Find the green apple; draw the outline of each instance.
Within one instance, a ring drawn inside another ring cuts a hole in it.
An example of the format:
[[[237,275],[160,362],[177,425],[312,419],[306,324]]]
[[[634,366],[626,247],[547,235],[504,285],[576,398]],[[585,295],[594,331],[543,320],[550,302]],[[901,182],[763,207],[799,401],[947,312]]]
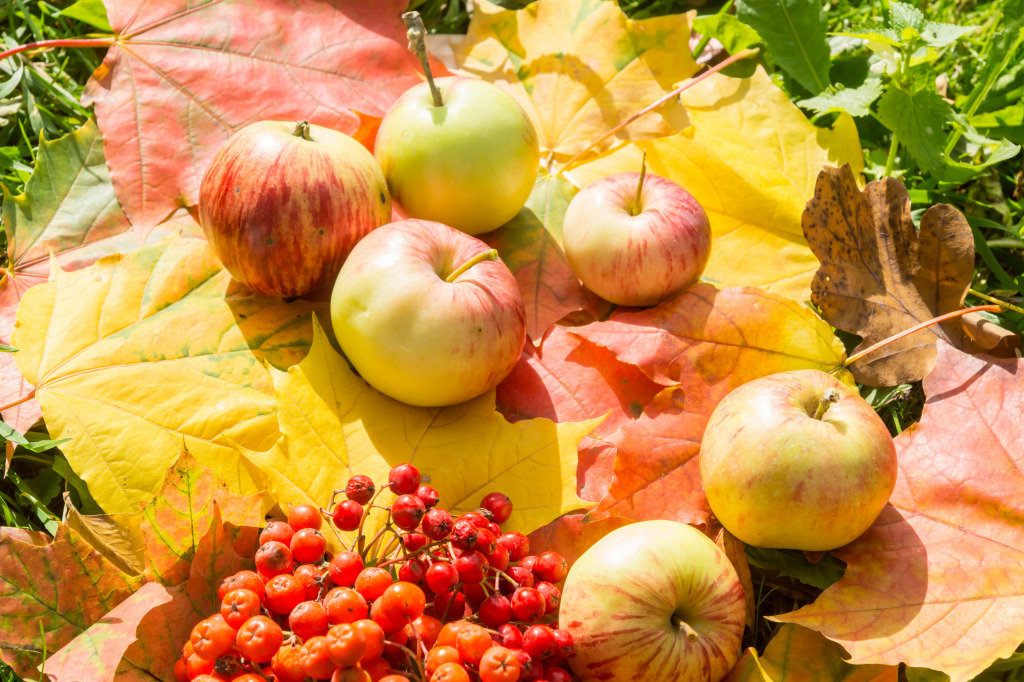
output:
[[[376,389],[400,401],[417,406],[443,406],[467,401],[494,388],[516,365],[525,341],[525,309],[515,277],[491,249],[478,239],[436,222],[411,219],[388,224],[374,231],[356,245],[339,273],[332,293],[330,310],[333,329],[343,352],[362,377]]]
[[[538,136],[528,116],[511,96],[486,81],[465,77],[447,77],[435,80],[443,105],[435,106],[427,81],[406,91],[395,103],[382,120],[376,140],[374,153],[384,173],[393,199],[409,217],[437,221],[474,235],[490,231],[509,221],[524,205],[533,187],[539,166]]]
[[[694,527],[669,520],[642,521],[618,528],[595,543],[570,568],[562,594],[558,623],[573,636],[574,652],[568,663],[582,682],[631,681],[719,682],[739,658],[746,615],[744,593],[738,575],[723,551]]]
[[[713,411],[702,439],[699,460],[702,482],[712,511],[724,527],[743,542],[760,547],[818,551],[832,550],[852,541],[870,527],[887,503],[895,485],[897,470],[896,448],[887,428],[869,404],[853,389],[825,372],[808,369],[777,373],[748,382],[730,392]]]

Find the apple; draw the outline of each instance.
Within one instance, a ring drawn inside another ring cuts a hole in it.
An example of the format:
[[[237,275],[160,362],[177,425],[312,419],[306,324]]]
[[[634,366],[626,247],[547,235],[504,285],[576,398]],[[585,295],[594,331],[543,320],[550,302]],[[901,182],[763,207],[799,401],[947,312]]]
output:
[[[617,680],[680,682],[718,682],[733,666],[739,656],[745,620],[745,597],[739,578],[728,558],[710,539],[691,526],[672,521],[656,520],[630,524],[616,529],[591,546],[570,569],[562,593],[558,624],[573,636],[574,654],[567,662],[582,682]]]
[[[201,181],[199,201],[200,222],[208,241],[230,275],[258,294],[280,297],[300,296],[332,283],[347,255],[361,237],[390,220],[391,203],[385,179],[372,154],[351,137],[331,129],[302,122],[261,121],[248,125],[234,133],[218,152]]]
[[[412,219],[387,224],[358,242],[340,271],[331,296],[331,320],[339,345],[353,366],[367,382],[381,392],[407,404],[422,406],[443,406],[467,401],[492,389],[509,374],[519,358],[525,342],[525,309],[515,277],[491,248],[478,239],[437,222]]]
[[[698,201],[678,184],[658,175],[632,172],[615,174],[598,180],[584,187],[571,200],[563,221],[563,246],[570,267],[587,288],[606,300],[622,306],[651,306],[677,295],[698,281],[708,262],[711,245],[711,232],[707,215]]]
[[[533,124],[514,98],[487,81],[466,77],[446,77],[435,80],[442,104],[435,107],[429,81],[416,85],[401,95],[381,121],[375,144],[375,155],[386,177],[392,196],[409,217],[438,221],[472,235],[488,232],[506,223],[518,213],[531,193],[539,168],[539,142]]]
[[[892,495],[898,470],[895,446],[886,426],[867,402],[855,390],[825,372],[809,369],[783,372],[753,380],[731,391],[715,408],[704,432],[699,458],[701,478],[712,511],[725,528],[742,541],[759,547],[819,551],[833,550],[856,539],[874,522]]]

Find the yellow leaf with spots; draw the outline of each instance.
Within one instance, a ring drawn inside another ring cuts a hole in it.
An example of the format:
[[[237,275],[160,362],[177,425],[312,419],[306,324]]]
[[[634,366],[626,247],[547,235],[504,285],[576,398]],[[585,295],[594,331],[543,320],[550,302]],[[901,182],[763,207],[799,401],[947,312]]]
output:
[[[628,19],[614,0],[539,0],[518,11],[505,10],[484,0],[478,1],[466,39],[454,47],[457,70],[495,83],[517,98],[538,130],[542,152],[550,152],[563,161],[588,147],[603,134],[670,91],[698,69],[689,52],[690,15],[673,15],[641,20]],[[657,113],[642,118],[624,130],[620,139],[643,139],[667,135],[685,127],[685,116],[678,104],[670,103]]]
[[[12,340],[20,350],[14,357],[26,379],[34,386],[51,439],[72,439],[61,446],[75,472],[87,483],[91,494],[107,513],[133,511],[159,491],[167,471],[185,448],[236,492],[249,495],[262,489],[262,475],[237,453],[228,440],[255,449],[267,449],[279,438],[272,378],[263,363],[285,367],[298,361],[309,346],[311,312],[324,304],[254,297],[234,283],[203,240],[172,238],[127,254],[110,256],[85,269],[66,273],[54,264],[50,282],[29,289],[19,306]]]
[[[441,408],[422,408],[405,405],[376,391],[352,372],[344,358],[332,348],[323,330],[314,321],[314,340],[306,359],[284,372],[273,370],[283,438],[268,452],[246,452],[247,456],[265,471],[271,495],[283,506],[304,502],[325,506],[336,489],[343,489],[349,477],[357,473],[370,476],[379,487],[391,467],[407,461],[417,467],[440,493],[440,506],[456,514],[477,509],[483,495],[497,490],[511,497],[515,510],[504,528],[528,533],[564,513],[592,505],[576,495],[577,446],[602,418],[557,424],[544,418],[509,423],[496,411],[493,391],[463,404]]]
[[[760,67],[750,79],[734,79],[715,74],[680,95],[693,125],[675,136],[627,145],[612,153],[566,172],[577,187],[614,173],[640,170],[641,152],[646,149],[648,170],[677,182],[695,196],[708,213],[713,235],[711,257],[703,278],[719,287],[755,286],[802,302],[810,297],[810,281],[820,264],[806,243],[801,226],[801,217],[807,201],[812,197],[816,178],[822,166],[849,163],[858,174],[863,167],[858,135],[853,120],[844,114],[830,131],[813,126]]]

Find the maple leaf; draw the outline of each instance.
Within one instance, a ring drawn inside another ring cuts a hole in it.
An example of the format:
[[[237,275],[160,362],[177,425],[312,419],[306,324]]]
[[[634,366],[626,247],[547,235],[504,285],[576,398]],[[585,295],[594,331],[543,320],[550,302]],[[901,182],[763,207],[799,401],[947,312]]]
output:
[[[644,311],[618,309],[608,320],[574,328],[571,332],[612,351],[618,360],[638,366],[651,379],[666,386],[636,421],[626,423],[607,439],[615,446],[614,478],[595,512],[637,519],[663,518],[693,524],[706,524],[710,511],[701,485],[697,457],[703,432],[713,409],[728,392],[745,382],[777,372],[793,369],[812,368],[828,371],[838,369],[844,357],[843,346],[829,326],[806,306],[780,296],[754,288],[717,290],[708,284],[697,284],[676,298]]]
[[[55,651],[101,617],[142,585],[143,577],[125,574],[105,558],[73,530],[61,523],[52,539],[46,533],[10,528],[0,528],[0,658],[23,677],[33,676],[41,661],[44,636],[46,651]]]
[[[305,120],[354,135],[362,123],[356,112],[380,118],[401,93],[422,79],[415,58],[406,50],[405,31],[399,18],[406,0],[318,2],[314,0],[227,0],[196,2],[175,0],[141,4],[127,0],[104,1],[115,38],[103,62],[86,86],[83,103],[94,104],[117,196],[137,231],[162,221],[176,208],[196,204],[201,175],[220,146],[235,129],[259,120]]]
[[[963,682],[977,675],[996,659],[1010,655],[1024,638],[1024,622],[1015,616],[1024,606],[1019,585],[1024,584],[1024,446],[1019,417],[1024,411],[1024,360],[967,355],[941,342],[934,371],[922,381],[927,399],[920,422],[896,437],[900,473],[889,505],[866,534],[833,554],[848,563],[843,577],[807,606],[773,619],[810,627],[843,646],[852,655],[851,662],[926,667],[947,673],[954,682]]]
[[[821,265],[812,282],[812,300],[831,324],[863,338],[855,353],[917,324],[961,308],[974,274],[974,237],[965,217],[952,206],[943,204],[930,207],[921,218],[919,232],[910,217],[911,201],[903,185],[892,177],[873,182],[860,191],[849,167],[822,169],[803,217],[803,230]],[[852,372],[859,382],[872,386],[893,386],[920,380],[932,369],[936,354],[935,345],[938,338],[970,352],[981,350],[965,330],[962,321],[954,319],[927,328],[889,344],[852,365]]]
[[[610,351],[573,335],[569,329],[557,325],[550,328],[538,347],[527,344],[519,361],[509,376],[496,389],[497,408],[509,419],[525,419],[541,417],[557,422],[583,421],[598,415],[606,415],[605,420],[580,442],[577,477],[581,497],[596,501],[606,492],[611,479],[614,450],[605,439],[623,425],[639,417],[661,388],[635,366],[618,361]]]
[[[174,679],[173,666],[194,625],[218,609],[217,587],[223,578],[239,570],[252,568],[251,553],[246,557],[236,552],[235,538],[239,530],[222,520],[219,501],[212,501],[204,520],[209,524],[204,528],[197,526],[196,549],[188,567],[187,581],[173,586],[150,581],[69,642],[46,661],[43,671],[54,682],[72,682],[81,679],[81,670],[90,670],[90,679]],[[255,540],[255,526],[248,529]]]
[[[2,217],[7,238],[7,266],[0,276],[0,343],[9,343],[16,309],[26,290],[48,279],[51,252],[64,270],[75,270],[90,264],[101,256],[135,249],[140,245],[114,196],[95,121],[90,119],[79,129],[53,141],[41,140],[34,170],[26,184],[24,194],[13,196],[4,188]],[[10,404],[29,396],[33,388],[17,369],[13,355],[4,353],[0,357],[0,403]],[[29,400],[3,411],[4,422],[21,432],[27,431],[42,415],[36,400]],[[195,221],[176,220],[152,232],[151,239],[158,239],[179,230],[201,233]]]
[[[520,10],[506,10],[484,0],[476,3],[466,39],[453,47],[458,71],[487,79],[510,93],[522,105],[536,127],[542,149],[564,160],[583,150],[604,133],[668,92],[697,70],[689,50],[690,15],[673,15],[641,20],[628,19],[615,2],[594,2],[590,0],[539,0]],[[622,138],[638,139],[668,135],[685,126],[685,117],[676,104],[668,104],[657,114],[641,119],[624,130]]]
[[[818,265],[801,232],[801,213],[813,192],[815,177],[822,166],[848,163],[859,169],[861,153],[856,126],[848,115],[839,116],[832,130],[814,127],[759,66],[751,78],[735,79],[715,74],[683,92],[680,99],[687,110],[691,126],[672,137],[629,144],[609,154],[568,170],[564,173],[578,187],[613,173],[639,171],[641,152],[646,151],[649,171],[673,180],[694,195],[708,213],[713,236],[710,260],[703,279],[720,287],[755,286],[801,301],[809,297],[811,278]]]
[[[492,491],[502,491],[512,499],[516,509],[505,529],[529,532],[565,512],[590,506],[576,495],[577,444],[601,419],[561,425],[541,418],[509,424],[494,408],[494,392],[455,406],[440,408],[422,408],[406,405],[381,394],[352,372],[344,358],[332,348],[318,324],[314,325],[314,341],[306,358],[286,372],[273,371],[282,438],[272,450],[246,453],[265,472],[271,494],[280,504],[305,502],[325,506],[354,473],[368,475],[375,481],[386,481],[390,468],[405,461],[414,464],[439,492],[442,506],[454,514],[478,509],[481,497]]]
[[[20,350],[14,357],[25,378],[34,385],[52,439],[71,438],[62,448],[75,472],[85,480],[93,497],[107,513],[137,510],[137,504],[154,496],[183,445],[198,459],[221,476],[233,491],[247,494],[262,488],[262,475],[248,466],[226,439],[257,449],[268,448],[279,436],[272,380],[263,363],[286,367],[302,358],[312,336],[309,313],[326,306],[300,299],[290,303],[250,295],[230,279],[203,240],[171,238],[131,253],[104,258],[88,268],[69,273],[55,268],[52,280],[28,290],[19,308],[12,341]]]
[[[754,648],[748,648],[743,655],[722,682],[816,682],[827,680],[834,682],[898,682],[898,669],[894,666],[869,665],[859,666],[849,664],[845,659],[843,648],[810,629],[788,624],[780,627],[759,657]]]
[[[68,502],[68,522],[60,524],[52,542],[44,534],[5,528],[0,535],[0,620],[0,655],[24,675],[40,662],[39,622],[45,625],[47,651],[62,649],[46,661],[45,673],[55,680],[79,680],[83,669],[93,673],[90,679],[102,679],[102,674],[147,671],[138,679],[172,678],[171,668],[193,624],[216,609],[216,587],[225,575],[251,565],[260,520],[261,496],[238,497],[185,451],[171,469],[158,496],[138,512],[112,515],[82,515]]]

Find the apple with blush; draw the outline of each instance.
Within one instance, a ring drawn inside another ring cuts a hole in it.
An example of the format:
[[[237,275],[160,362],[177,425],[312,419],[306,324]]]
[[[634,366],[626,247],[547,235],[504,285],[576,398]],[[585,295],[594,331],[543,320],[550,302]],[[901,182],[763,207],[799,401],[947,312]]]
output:
[[[563,246],[569,266],[587,288],[606,300],[621,306],[652,306],[676,296],[698,281],[710,258],[711,232],[708,217],[699,202],[681,186],[664,177],[647,173],[643,167],[639,173],[621,173],[605,177],[583,187],[571,200],[563,221]]]
[[[200,223],[211,246],[231,276],[259,294],[278,297],[300,296],[332,284],[349,252],[362,237],[391,219],[391,203],[384,176],[373,155],[352,137],[331,129],[303,122],[257,121],[235,132],[220,149],[201,180],[199,200]]]
[[[882,420],[856,390],[820,370],[804,369],[773,374],[745,383],[729,393],[714,409],[703,436],[699,458],[700,474],[711,510],[726,529],[745,543],[761,547],[826,552],[849,543],[870,527],[887,503],[897,482],[897,458],[894,442]]]
[[[719,682],[739,659],[746,614],[745,597],[738,575],[724,552],[696,528],[673,521],[654,520],[638,522],[617,528],[590,547],[570,568],[562,593],[558,624],[572,635],[574,646],[568,664],[582,682],[603,682],[609,680],[672,680],[678,682]]]
[[[465,402],[490,390],[509,374],[519,358],[526,339],[524,305],[516,279],[494,250],[474,237],[437,222],[412,219],[387,224],[366,236],[351,252],[335,282],[330,305],[332,325],[342,351],[363,378],[381,392],[407,404],[419,406],[442,406]]]

